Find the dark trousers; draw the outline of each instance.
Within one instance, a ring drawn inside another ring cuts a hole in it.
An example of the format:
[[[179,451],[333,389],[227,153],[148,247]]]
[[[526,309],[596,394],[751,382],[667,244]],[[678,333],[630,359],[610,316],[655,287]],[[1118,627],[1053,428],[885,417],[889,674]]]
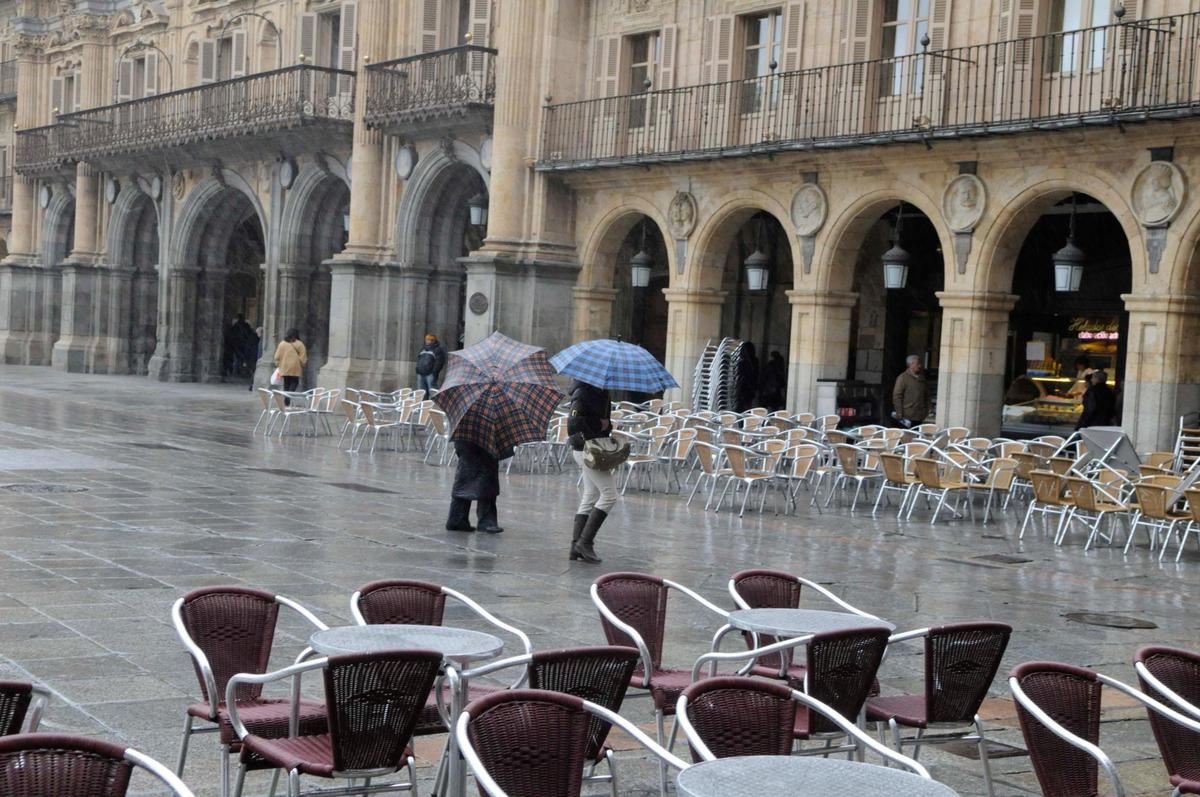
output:
[[[472,503],[470,499],[452,497],[446,526],[450,528],[464,529],[470,526],[469,514]],[[476,526],[481,529],[494,528],[498,527],[498,515],[495,499],[481,499],[476,502]]]

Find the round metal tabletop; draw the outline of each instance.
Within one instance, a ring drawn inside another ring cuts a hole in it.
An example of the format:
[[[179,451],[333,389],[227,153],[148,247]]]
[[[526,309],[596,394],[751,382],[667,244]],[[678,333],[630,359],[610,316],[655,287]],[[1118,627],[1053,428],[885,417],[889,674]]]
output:
[[[946,785],[903,770],[844,760],[789,756],[748,756],[726,758],[698,763],[680,772],[677,778],[677,790],[680,797],[760,797],[764,794],[808,794],[832,797],[956,797],[956,793]]]
[[[334,655],[372,652],[395,649],[422,649],[440,651],[446,659],[462,662],[493,657],[503,650],[503,641],[494,635],[473,630],[442,626],[379,624],[375,625],[336,627],[313,633],[309,640],[310,648],[322,655]]]
[[[895,631],[895,625],[883,620],[865,617],[847,612],[782,608],[761,608],[731,611],[728,617],[728,623],[736,629],[786,638],[802,636],[810,634],[871,627],[882,627]]]

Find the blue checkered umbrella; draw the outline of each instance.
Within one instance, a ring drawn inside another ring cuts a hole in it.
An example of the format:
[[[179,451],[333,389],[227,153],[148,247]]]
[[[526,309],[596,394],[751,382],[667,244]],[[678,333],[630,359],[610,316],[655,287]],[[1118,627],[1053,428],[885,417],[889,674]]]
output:
[[[599,339],[576,344],[556,354],[550,361],[559,372],[596,387],[608,390],[624,390],[645,393],[655,393],[678,386],[676,380],[654,356],[641,346],[610,339]]]

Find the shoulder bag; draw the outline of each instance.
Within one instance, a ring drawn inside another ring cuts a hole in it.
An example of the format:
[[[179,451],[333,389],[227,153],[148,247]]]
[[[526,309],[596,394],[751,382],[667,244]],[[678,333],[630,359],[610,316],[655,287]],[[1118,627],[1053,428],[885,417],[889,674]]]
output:
[[[628,443],[617,441],[610,437],[603,437],[585,441],[583,451],[584,466],[599,471],[610,471],[617,468],[626,461],[630,452],[630,447]]]

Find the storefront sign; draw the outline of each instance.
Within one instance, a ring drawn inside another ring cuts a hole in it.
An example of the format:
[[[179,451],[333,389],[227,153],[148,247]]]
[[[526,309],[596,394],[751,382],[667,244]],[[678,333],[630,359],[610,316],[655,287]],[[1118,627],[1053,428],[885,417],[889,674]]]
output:
[[[1115,317],[1072,317],[1067,330],[1073,333],[1118,333],[1119,329],[1119,320]]]

